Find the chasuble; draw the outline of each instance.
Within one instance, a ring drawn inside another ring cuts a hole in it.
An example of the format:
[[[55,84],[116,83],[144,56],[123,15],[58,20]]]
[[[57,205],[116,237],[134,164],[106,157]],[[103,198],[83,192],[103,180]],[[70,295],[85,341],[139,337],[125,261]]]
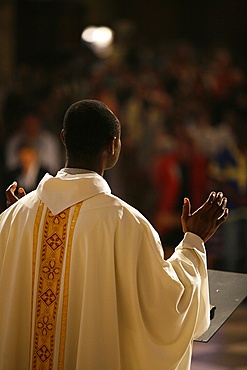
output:
[[[190,366],[193,339],[204,333],[209,325],[210,311],[205,247],[201,239],[195,234],[187,233],[168,260],[164,260],[163,251],[158,234],[142,214],[122,200],[112,194],[109,185],[101,176],[93,172],[74,174],[67,173],[63,168],[54,178],[47,173],[36,189],[0,214],[0,369],[5,370],[58,370],[188,370]]]

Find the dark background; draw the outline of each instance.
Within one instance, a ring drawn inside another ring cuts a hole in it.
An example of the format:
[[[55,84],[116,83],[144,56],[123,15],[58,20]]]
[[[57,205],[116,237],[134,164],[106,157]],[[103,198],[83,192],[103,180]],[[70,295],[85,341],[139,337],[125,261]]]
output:
[[[23,0],[14,2],[16,14],[15,30],[16,48],[15,53],[16,63],[29,62],[57,63],[62,58],[67,58],[72,55],[80,52],[80,36],[84,27],[90,24],[114,26],[121,20],[129,20],[135,27],[135,34],[153,43],[161,41],[166,42],[179,39],[185,39],[193,43],[198,47],[207,48],[207,46],[226,46],[240,59],[246,59],[247,53],[247,0],[206,0],[123,0],[51,1],[37,1]]]

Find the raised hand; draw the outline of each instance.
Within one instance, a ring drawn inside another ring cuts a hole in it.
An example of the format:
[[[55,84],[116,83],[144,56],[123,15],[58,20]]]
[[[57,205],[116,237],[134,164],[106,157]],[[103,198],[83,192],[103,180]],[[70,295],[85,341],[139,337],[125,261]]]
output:
[[[194,212],[191,215],[191,207],[189,199],[185,198],[183,207],[182,212],[181,220],[183,232],[191,232],[197,234],[205,242],[210,239],[215,232],[223,222],[227,219],[229,211],[227,207],[227,198],[223,196],[223,192],[211,192],[208,198],[204,204]]]
[[[25,190],[21,187],[17,189],[17,182],[15,181],[6,189],[5,193],[6,197],[6,206],[8,207],[16,202],[21,198],[26,195],[26,194]],[[17,190],[17,195],[15,195],[15,191]]]

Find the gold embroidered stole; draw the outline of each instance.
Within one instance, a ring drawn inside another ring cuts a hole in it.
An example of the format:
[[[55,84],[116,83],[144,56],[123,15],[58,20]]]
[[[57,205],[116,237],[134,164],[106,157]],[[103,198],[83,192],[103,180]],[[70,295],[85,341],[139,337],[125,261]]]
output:
[[[69,225],[70,207],[57,215],[53,215],[49,209],[47,209],[44,219],[42,235],[42,242],[40,252],[38,278],[36,278],[37,286],[34,286],[35,271],[36,265],[38,237],[41,219],[44,207],[43,203],[41,202],[37,213],[34,231],[33,266],[33,298],[36,292],[35,321],[33,328],[33,344],[32,369],[47,370],[51,370],[53,366],[55,343],[59,342],[57,338],[55,338],[56,328],[59,327],[60,339],[58,365],[58,370],[63,369],[66,334],[67,315],[68,305],[68,296],[71,250],[74,230],[77,219],[82,203],[82,201],[75,206],[71,222]],[[58,322],[58,307],[59,301],[62,302],[62,309],[61,322]]]

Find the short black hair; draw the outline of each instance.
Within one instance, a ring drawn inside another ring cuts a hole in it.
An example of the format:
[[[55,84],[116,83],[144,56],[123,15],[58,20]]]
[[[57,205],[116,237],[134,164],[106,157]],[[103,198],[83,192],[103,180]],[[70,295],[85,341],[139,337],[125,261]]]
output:
[[[63,125],[65,146],[70,157],[77,158],[85,157],[86,158],[97,155],[109,142],[113,138],[118,136],[120,132],[120,122],[111,110],[102,102],[96,100],[86,99],[77,102],[71,105],[66,112],[64,116]]]

